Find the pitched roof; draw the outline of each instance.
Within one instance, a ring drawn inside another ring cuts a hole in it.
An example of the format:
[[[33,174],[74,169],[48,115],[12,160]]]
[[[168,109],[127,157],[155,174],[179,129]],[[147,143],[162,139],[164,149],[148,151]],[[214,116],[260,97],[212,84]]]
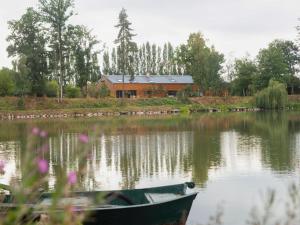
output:
[[[192,76],[188,75],[149,75],[151,76],[143,75],[136,75],[133,81],[130,81],[130,76],[125,74],[124,79],[124,83],[137,83],[144,84],[148,83],[167,84],[172,84],[176,83],[185,84],[194,84]],[[121,75],[109,75],[104,77],[112,83],[123,83],[123,76]]]

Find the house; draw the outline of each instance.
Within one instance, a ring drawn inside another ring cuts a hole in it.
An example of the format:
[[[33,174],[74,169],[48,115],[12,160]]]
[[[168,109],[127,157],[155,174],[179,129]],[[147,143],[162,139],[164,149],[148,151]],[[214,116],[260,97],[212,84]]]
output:
[[[126,98],[140,98],[155,97],[176,96],[178,92],[182,91],[188,88],[191,90],[196,92],[198,89],[196,85],[194,84],[192,76],[188,75],[139,75],[135,76],[133,80],[131,80],[129,75],[109,75],[101,77],[101,83],[104,83],[110,91],[110,95],[113,97],[120,98],[123,96],[123,91]]]

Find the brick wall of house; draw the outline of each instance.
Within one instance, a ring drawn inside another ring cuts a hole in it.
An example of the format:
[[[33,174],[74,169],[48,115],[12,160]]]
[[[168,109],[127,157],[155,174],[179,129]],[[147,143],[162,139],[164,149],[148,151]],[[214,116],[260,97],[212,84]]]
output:
[[[114,84],[109,81],[105,79],[103,82],[104,82],[109,89],[110,91],[110,95],[114,97],[117,97],[117,91],[120,91],[125,90],[125,92],[132,91],[136,91],[136,96],[137,98],[158,97],[163,97],[167,96],[173,92],[178,92],[183,90],[189,86],[191,85],[189,84],[164,84],[150,83],[146,84],[136,83],[129,83],[122,84],[124,83],[118,83]],[[192,89],[196,92],[199,88],[195,85],[192,85]],[[126,97],[130,97],[127,94]]]

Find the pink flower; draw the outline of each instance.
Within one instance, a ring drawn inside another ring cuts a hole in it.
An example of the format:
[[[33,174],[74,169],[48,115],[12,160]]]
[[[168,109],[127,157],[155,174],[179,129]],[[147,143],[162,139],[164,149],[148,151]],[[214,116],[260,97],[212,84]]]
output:
[[[76,172],[73,171],[69,173],[68,176],[68,182],[70,185],[74,185],[77,181],[77,176]]]
[[[89,139],[87,135],[83,134],[80,134],[79,137],[79,141],[86,144],[87,142],[88,144]]]
[[[41,174],[46,174],[48,172],[49,168],[48,161],[43,159],[38,159],[37,164],[38,162],[38,169]]]
[[[0,161],[0,174],[4,174],[5,172],[4,167],[5,169],[5,162],[1,160]]]
[[[39,135],[41,136],[39,137],[45,138],[49,135],[48,134],[46,131],[42,130]]]
[[[36,127],[35,126],[32,130],[32,134],[38,136],[40,133],[40,129]]]

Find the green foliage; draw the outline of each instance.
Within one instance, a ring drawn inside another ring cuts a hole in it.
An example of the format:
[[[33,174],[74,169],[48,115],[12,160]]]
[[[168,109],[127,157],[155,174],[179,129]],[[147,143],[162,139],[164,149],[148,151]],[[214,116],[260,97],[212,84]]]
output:
[[[59,86],[57,82],[58,81],[53,80],[52,81],[48,81],[46,84],[46,96],[49,97],[57,97],[58,92],[59,90]]]
[[[235,62],[233,75],[235,79],[233,80],[232,85],[232,94],[242,96],[250,96],[254,93],[253,82],[254,80],[257,75],[258,71],[257,66],[254,61],[246,57],[247,58],[237,59]]]
[[[108,97],[110,95],[110,91],[106,85],[104,84],[102,85],[101,86],[99,91],[99,95],[101,98]]]
[[[46,43],[46,34],[44,33],[43,26],[40,16],[36,11],[29,7],[26,12],[19,20],[15,20],[9,21],[10,34],[7,39],[9,41],[9,45],[7,49],[9,57],[15,57],[17,56],[23,59],[23,65],[27,68],[22,70],[25,74],[20,75],[27,77],[29,82],[30,93],[34,95],[40,96],[44,96],[45,82],[45,77],[47,74],[47,54],[45,49]]]
[[[29,70],[26,65],[27,60],[25,56],[23,56],[18,59],[14,61],[13,60],[14,71],[18,71],[19,72],[14,72],[14,81],[16,85],[15,91],[15,95],[18,96],[23,96],[27,94],[30,94],[31,90],[30,89],[29,71]]]
[[[75,87],[72,85],[67,85],[66,88],[66,96],[69,98],[76,98],[80,97],[81,93],[81,92],[79,87]]]
[[[271,79],[279,81],[286,84],[288,86],[292,86],[293,90],[292,78],[295,77],[297,70],[297,66],[300,61],[299,51],[296,45],[292,41],[275,40],[269,44],[268,48],[261,50],[257,56],[259,73],[254,82],[256,89],[260,90],[268,86],[269,82]]]
[[[133,31],[131,27],[132,23],[128,21],[128,16],[125,9],[123,7],[119,15],[119,21],[117,25],[115,27],[119,29],[118,36],[115,42],[118,46],[117,48],[118,52],[118,58],[119,72],[124,75],[128,74],[132,76],[131,78],[133,81],[134,77],[134,55],[137,50],[137,46],[135,42],[133,42],[132,38],[136,35],[131,32]]]
[[[224,55],[216,51],[214,47],[208,47],[204,38],[201,33],[192,33],[189,37],[187,44],[184,44],[178,47],[176,51],[176,61],[178,62],[179,68],[181,67],[185,69],[185,73],[192,75],[195,82],[197,84],[201,87],[202,91],[204,92],[210,89],[214,92],[218,92],[221,87],[222,81],[220,74],[222,66],[221,65],[224,61]]]
[[[25,101],[23,97],[20,97],[17,102],[17,109],[22,110],[26,109],[25,108]]]
[[[192,86],[188,85],[190,86],[187,86],[186,88],[181,91],[177,93],[177,99],[181,102],[186,104],[190,103],[189,96],[190,98],[193,94]]]
[[[258,108],[267,109],[285,109],[285,108],[287,104],[287,95],[286,86],[283,84],[277,81],[271,80],[269,84],[268,88],[264,89],[258,93],[257,93],[255,97],[256,101],[256,105]]]
[[[11,95],[13,94],[15,89],[15,85],[13,80],[13,76],[12,74],[13,72],[8,69],[4,68],[1,70],[0,71],[0,96],[6,96]]]
[[[111,75],[112,73],[110,63],[110,56],[108,51],[105,51],[103,54],[103,70],[102,70],[104,75]]]

